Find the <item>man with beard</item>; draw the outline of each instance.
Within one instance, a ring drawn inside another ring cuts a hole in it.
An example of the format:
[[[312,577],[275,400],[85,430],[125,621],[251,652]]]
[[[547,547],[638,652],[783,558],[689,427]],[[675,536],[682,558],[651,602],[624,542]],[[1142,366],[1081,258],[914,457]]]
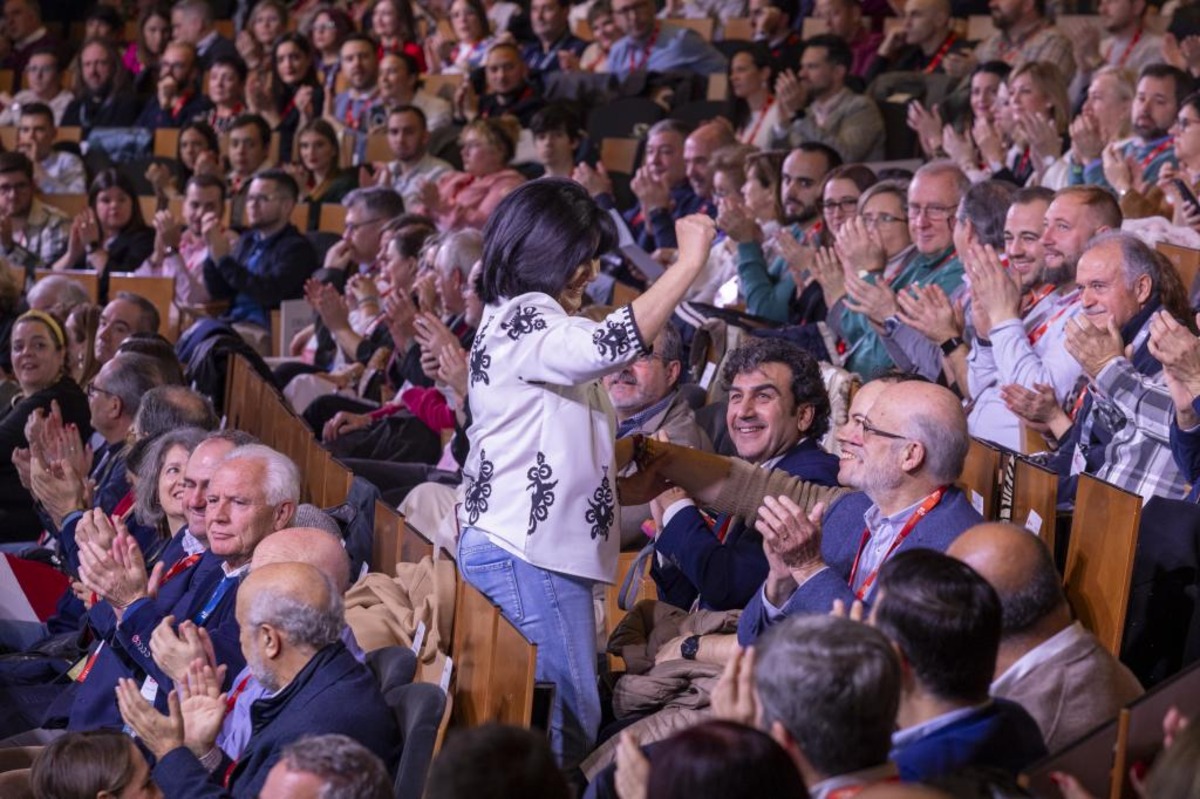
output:
[[[570,3],[566,0],[533,0],[530,4],[530,23],[535,39],[524,45],[521,54],[531,73],[539,78],[549,73],[560,71],[564,60],[577,68],[579,58],[588,44],[572,34],[569,25]]]
[[[710,452],[711,444],[703,431],[698,427],[691,407],[677,389],[682,370],[682,346],[679,331],[667,324],[653,343],[651,354],[634,362],[619,371],[605,376],[601,380],[615,411],[618,423],[617,437],[622,438],[636,434],[652,435],[661,431],[670,441]],[[623,549],[640,549],[646,542],[642,524],[652,517],[650,504],[623,507],[621,513],[621,540]]]
[[[895,71],[914,71],[926,74],[946,73],[947,57],[961,39],[953,29],[950,0],[909,0],[904,4],[903,25],[895,28],[883,39],[865,77],[868,84],[881,73]]]
[[[298,188],[293,178],[283,170],[267,170],[253,178],[246,199],[247,230],[242,236],[235,249],[231,250],[219,217],[214,213],[205,214],[201,227],[209,247],[209,257],[204,263],[204,281],[213,298],[232,300],[228,319],[239,333],[262,354],[270,354],[270,309],[277,308],[282,300],[301,298],[305,281],[317,268],[316,254],[312,244],[288,221],[298,198]]]
[[[848,607],[855,599],[871,605],[880,569],[897,553],[919,548],[944,550],[959,534],[982,520],[963,493],[952,485],[960,476],[969,441],[961,403],[949,389],[920,381],[885,378],[864,385],[853,398],[848,421],[837,431],[842,453],[837,481],[854,492],[835,498],[826,512],[823,502],[807,508],[788,494],[802,498],[812,485],[796,481],[789,489],[768,483],[756,519],[770,571],[760,591],[756,592],[739,620],[738,641],[749,646],[767,627],[792,614],[829,612],[836,600]],[[748,491],[748,502],[757,499],[757,493]]]
[[[989,7],[996,32],[977,46],[974,53],[974,60],[978,63],[1000,60],[1008,64],[1015,69],[1026,63],[1038,61],[1047,62],[1057,67],[1064,78],[1073,74],[1075,67],[1072,42],[1045,17],[1045,0],[990,0]]]
[[[974,258],[971,268],[980,273],[979,299],[996,318],[991,319],[991,336],[1001,380],[1001,397],[1010,412],[1048,434],[1059,438],[1067,433],[1081,397],[1078,371],[1069,383],[1065,377],[1079,365],[1063,346],[1068,324],[1078,310],[1078,296],[1074,299],[1072,310],[1065,312],[1049,325],[1039,341],[1026,348],[1023,328],[1008,314],[1009,302],[1001,299],[1007,287],[987,278],[995,272]],[[1074,282],[1077,265],[1090,240],[1096,235],[1120,229],[1123,220],[1120,209],[1110,192],[1094,186],[1068,187],[1058,192],[1044,214],[1044,228],[1040,241],[1046,272],[1070,285]],[[1042,354],[1031,360],[1026,353],[1028,349]]]
[[[798,76],[790,70],[781,73],[776,83],[776,97],[779,104],[779,123],[771,130],[771,142],[774,147],[796,146],[805,142],[820,142],[835,149],[843,161],[850,163],[883,160],[885,132],[882,115],[872,99],[849,90],[845,80],[851,75],[852,55],[850,48],[842,39],[832,35],[819,35],[808,40],[802,53]]]
[[[337,94],[334,100],[330,120],[337,129],[353,134],[356,140],[355,164],[364,161],[368,132],[384,123],[383,108],[376,104],[378,69],[377,46],[367,34],[353,33],[344,40],[340,50],[340,67],[348,82],[347,88]]]
[[[1123,144],[1106,142],[1100,158],[1082,166],[1072,163],[1069,178],[1069,185],[1097,185],[1109,188],[1123,198],[1136,184],[1155,185],[1161,170],[1165,165],[1177,166],[1172,137],[1169,132],[1178,114],[1180,101],[1192,91],[1193,81],[1186,72],[1165,64],[1153,64],[1141,69],[1131,110],[1133,137]]]
[[[523,60],[518,46],[510,42],[500,42],[489,48],[484,65],[485,93],[478,98],[470,81],[463,81],[457,89],[454,98],[455,121],[461,125],[478,117],[490,118],[507,114],[516,118],[523,128],[528,128],[534,114],[546,104],[540,92],[529,80],[529,68]]]
[[[428,153],[429,133],[426,116],[423,111],[415,106],[407,105],[393,108],[388,114],[386,126],[388,144],[394,160],[387,164],[376,165],[379,185],[389,186],[401,196],[406,207],[413,207],[421,202],[420,187],[423,182],[435,183],[440,176],[452,170],[451,164]]]
[[[84,44],[80,52],[79,60],[83,91],[80,96],[69,104],[63,116],[62,126],[80,126],[85,137],[92,128],[127,127],[134,125],[141,109],[141,102],[133,92],[126,90],[125,70],[121,66],[115,47],[108,40],[94,39]]]
[[[136,686],[128,681],[121,686],[121,701],[127,723],[136,731],[161,733],[142,737],[158,760],[152,776],[170,795],[256,797],[284,747],[306,734],[341,733],[362,743],[392,768],[397,760],[400,742],[394,719],[369,668],[358,662],[339,638],[345,625],[342,597],[331,583],[314,565],[293,562],[269,564],[253,570],[238,593],[236,613],[241,632],[241,654],[256,679],[270,693],[255,705],[256,732],[236,762],[209,741],[198,742],[184,739],[184,716],[176,709],[165,725],[139,696]],[[210,671],[191,670],[199,693],[217,682]],[[220,717],[225,701],[213,708]]]
[[[726,362],[723,376],[730,389],[725,421],[739,458],[767,470],[778,470],[826,487],[837,485],[837,459],[822,449],[818,440],[828,431],[830,407],[819,366],[811,356],[785,340],[754,338],[732,353]],[[768,574],[760,534],[729,514],[707,518],[683,489],[672,488],[652,502],[657,524],[655,543],[656,556],[651,571],[661,599],[686,610],[698,602],[703,609],[730,610],[743,608]],[[696,656],[685,643],[682,655],[687,658]]]
[[[1101,0],[1097,9],[1104,36],[1096,25],[1080,25],[1075,29],[1073,39],[1075,62],[1079,68],[1070,83],[1070,97],[1079,98],[1089,85],[1092,75],[1101,67],[1110,66],[1135,72],[1150,64],[1163,62],[1163,38],[1160,34],[1145,30],[1144,17],[1148,4],[1143,0]]]
[[[824,308],[802,312],[798,320],[791,312],[792,299],[796,294],[796,286],[785,257],[779,255],[768,266],[763,245],[765,235],[740,196],[726,196],[718,203],[717,225],[737,245],[738,273],[748,312],[780,323],[818,321],[824,317]],[[806,142],[791,151],[783,163],[780,179],[780,199],[789,234],[799,241],[806,241],[819,224],[818,203],[825,174],[842,164],[840,156],[829,146]]]

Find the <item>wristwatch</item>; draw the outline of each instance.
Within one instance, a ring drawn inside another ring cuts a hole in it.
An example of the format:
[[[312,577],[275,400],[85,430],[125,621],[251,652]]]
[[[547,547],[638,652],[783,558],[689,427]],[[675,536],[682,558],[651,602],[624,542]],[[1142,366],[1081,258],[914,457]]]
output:
[[[681,654],[684,660],[694,661],[697,657],[701,635],[692,635],[685,639],[681,645]]]
[[[961,337],[955,336],[943,341],[940,345],[940,349],[944,355],[949,356],[960,347],[965,346],[965,342]]]

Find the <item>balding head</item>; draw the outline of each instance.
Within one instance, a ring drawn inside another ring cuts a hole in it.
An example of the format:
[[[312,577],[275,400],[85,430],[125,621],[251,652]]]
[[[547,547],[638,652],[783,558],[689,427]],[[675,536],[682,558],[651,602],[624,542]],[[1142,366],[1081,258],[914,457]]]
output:
[[[240,630],[240,641],[247,665],[255,678],[270,691],[277,691],[288,685],[318,651],[338,641],[344,626],[344,616],[341,596],[317,568],[305,563],[290,562],[269,564],[252,571],[238,589],[236,615]]]
[[[310,527],[295,527],[281,530],[265,538],[255,550],[252,560],[252,570],[279,563],[301,563],[313,566],[324,575],[339,593],[344,593],[349,586],[350,570],[349,558],[341,541],[327,531]]]
[[[698,196],[705,197],[711,196],[712,186],[711,156],[715,151],[736,141],[732,130],[728,124],[720,122],[710,122],[702,125],[687,137],[684,148],[684,160],[686,175],[693,189]]]
[[[920,381],[905,381],[894,386],[881,394],[872,413],[872,419],[880,418],[880,425],[896,422],[897,426],[887,428],[903,432],[923,445],[924,455],[922,466],[932,480],[940,484],[952,483],[960,477],[969,442],[965,416],[960,400],[946,387]]]
[[[1008,636],[1025,632],[1055,612],[1066,608],[1066,601],[1051,554],[1039,538],[1023,528],[1008,523],[984,523],[971,528],[954,541],[947,550],[947,554],[970,565],[994,588],[1000,598],[1002,609],[1002,634]]]

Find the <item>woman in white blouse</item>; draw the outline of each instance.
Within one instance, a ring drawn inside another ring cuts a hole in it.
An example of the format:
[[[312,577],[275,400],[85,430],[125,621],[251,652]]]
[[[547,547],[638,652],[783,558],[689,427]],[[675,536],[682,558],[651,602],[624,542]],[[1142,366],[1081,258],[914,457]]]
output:
[[[575,768],[592,747],[600,723],[592,584],[613,581],[619,547],[614,444],[616,421],[598,378],[642,358],[655,357],[648,349],[704,263],[715,234],[713,220],[698,214],[676,222],[680,258],[647,292],[597,323],[572,314],[581,307],[583,291],[598,271],[599,257],[617,241],[611,220],[576,182],[548,177],[517,188],[498,205],[484,229],[482,297],[487,306],[469,355],[470,452],[464,467],[464,500],[460,510],[459,566],[465,579],[500,606],[505,615],[537,646],[537,679],[556,684],[549,739],[564,768]]]

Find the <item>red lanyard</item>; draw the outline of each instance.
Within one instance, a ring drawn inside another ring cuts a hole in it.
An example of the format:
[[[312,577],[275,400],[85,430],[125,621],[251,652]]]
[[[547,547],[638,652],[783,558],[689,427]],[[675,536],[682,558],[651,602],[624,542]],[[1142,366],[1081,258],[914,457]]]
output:
[[[253,674],[247,674],[235,687],[228,695],[226,705],[226,712],[231,713],[235,707],[237,699],[247,686]]]
[[[956,34],[951,32],[931,60],[922,71],[926,74],[932,74],[940,65],[942,61],[957,38]]]
[[[1021,300],[1022,310],[1022,314],[1027,313],[1041,301],[1055,291],[1056,287],[1052,284],[1047,284],[1040,289],[1035,291],[1031,291]]]
[[[1165,151],[1173,145],[1173,138],[1167,137],[1160,145],[1155,148],[1142,160],[1140,166],[1144,171],[1157,156]]]
[[[1002,34],[999,43],[1000,59],[1011,64],[1010,58],[1020,55],[1020,50],[1049,23],[1042,21],[1026,34],[1010,44]]]
[[[170,117],[176,120],[186,104],[189,102],[193,95],[192,91],[187,91],[180,94],[173,102],[170,111]]]
[[[358,130],[363,120],[369,112],[373,97],[372,95],[368,95],[362,99],[362,108],[360,113],[355,115],[353,111],[355,102],[352,98],[348,98],[345,120],[346,126],[354,130]]]
[[[1066,313],[1074,308],[1079,298],[1077,298],[1066,304],[1053,315],[1028,334],[1028,339],[1031,346],[1035,345],[1046,332],[1051,325]]]
[[[1014,175],[1018,180],[1022,180],[1022,176],[1026,174],[1026,170],[1031,170],[1031,149],[1027,145],[1024,149],[1015,169]]]
[[[1116,66],[1124,68],[1132,50],[1138,43],[1142,35],[1142,28],[1139,27],[1125,48]],[[1112,51],[1116,41],[1112,41],[1105,55],[1105,61],[1111,63]]]
[[[161,583],[165,584],[174,577],[194,564],[200,559],[202,553],[195,553],[182,558],[172,565],[163,577]]]
[[[642,49],[642,60],[640,66],[635,60],[635,53],[632,49],[629,55],[629,71],[632,72],[648,67],[648,63],[652,49],[657,40],[661,28],[656,24],[650,37],[646,44]]]
[[[748,136],[743,137],[741,140],[743,144],[753,144],[753,143],[767,116],[774,102],[774,96],[769,95],[761,111],[759,118],[750,132]]]
[[[858,600],[863,600],[876,580],[881,567],[911,533],[916,524],[938,505],[947,491],[948,486],[941,486],[928,496],[908,519],[889,547],[879,565],[867,576],[862,585],[855,593]],[[870,538],[870,528],[864,528],[856,556],[850,573],[849,584],[852,589],[857,577],[861,557]]]

